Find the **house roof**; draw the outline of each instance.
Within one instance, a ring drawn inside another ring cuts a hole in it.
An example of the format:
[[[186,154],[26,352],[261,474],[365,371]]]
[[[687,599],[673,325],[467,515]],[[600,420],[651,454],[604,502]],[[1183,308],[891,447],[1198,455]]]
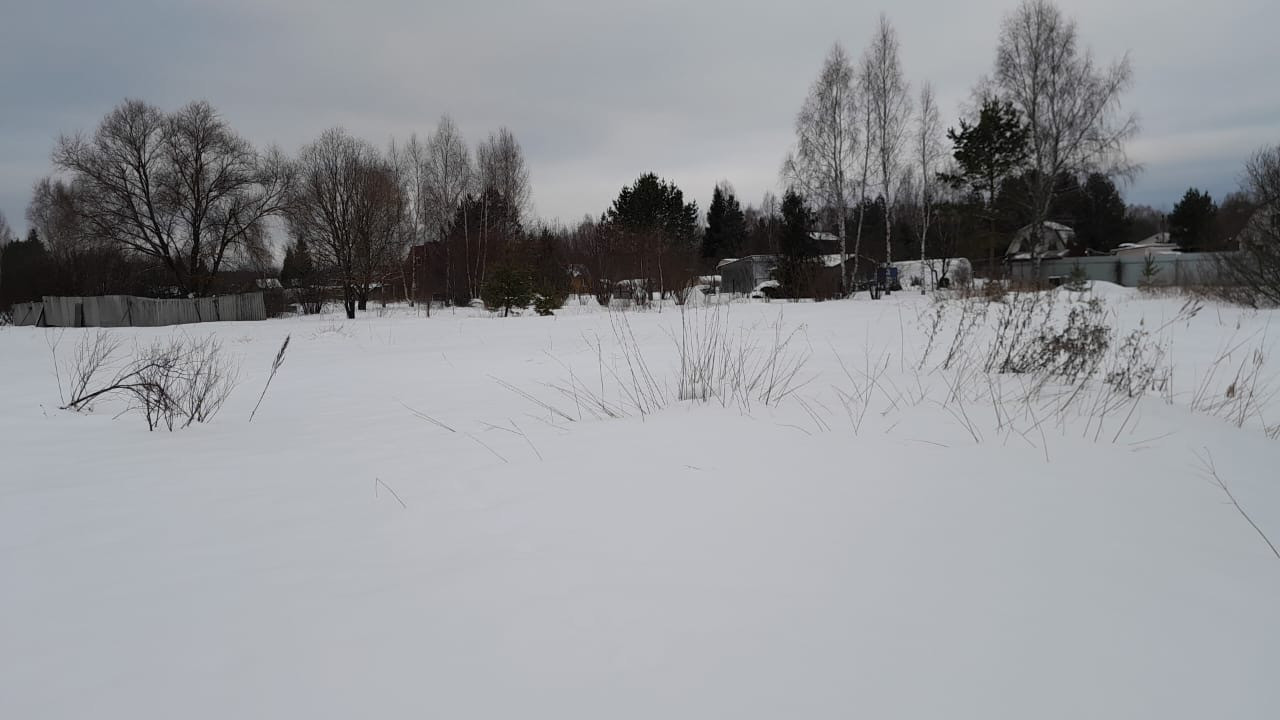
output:
[[[1044,221],[1041,226],[1043,230],[1038,234],[1041,241],[1034,246],[1024,249],[1023,246],[1031,235],[1035,225],[1027,225],[1017,231],[1014,235],[1006,254],[1010,259],[1030,259],[1034,251],[1042,258],[1065,257],[1069,251],[1068,244],[1075,239],[1075,231],[1068,226],[1052,221]]]

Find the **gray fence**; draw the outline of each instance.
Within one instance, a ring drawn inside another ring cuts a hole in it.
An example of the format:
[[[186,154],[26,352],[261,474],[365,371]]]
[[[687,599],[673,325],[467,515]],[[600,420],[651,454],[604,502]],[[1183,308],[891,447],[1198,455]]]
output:
[[[44,297],[43,302],[14,304],[11,313],[13,324],[18,325],[60,327],[150,327],[218,321],[248,321],[265,320],[267,316],[263,295],[261,292],[205,298],[179,299],[153,299],[121,295],[86,297]]]
[[[1100,256],[1043,260],[1040,265],[1040,279],[1069,278],[1077,266],[1088,280],[1106,281],[1129,287],[1145,285],[1162,286],[1179,286],[1213,284],[1219,281],[1221,274],[1221,263],[1224,253],[1152,254],[1149,259],[1143,256]],[[1010,267],[1011,278],[1029,282],[1035,279],[1034,264],[1030,261],[1019,261]]]

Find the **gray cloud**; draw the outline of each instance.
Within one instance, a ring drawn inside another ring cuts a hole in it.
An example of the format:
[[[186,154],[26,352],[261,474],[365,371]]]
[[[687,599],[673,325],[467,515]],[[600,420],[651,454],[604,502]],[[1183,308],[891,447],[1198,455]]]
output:
[[[132,95],[171,109],[197,97],[211,100],[239,131],[259,143],[277,143],[290,151],[338,123],[376,143],[431,130],[440,114],[450,112],[473,142],[502,124],[511,127],[527,150],[538,214],[567,221],[602,211],[621,186],[648,169],[675,180],[705,208],[715,181],[727,178],[749,202],[776,187],[777,168],[791,140],[791,121],[831,42],[841,41],[856,57],[869,36],[881,6],[846,2],[680,2],[618,3],[569,0],[530,2],[437,2],[374,0],[331,7],[306,0],[115,0],[107,2],[53,0],[7,8],[0,32],[0,210],[19,228],[32,181],[49,171],[48,154],[58,133],[90,129],[118,100]],[[1259,144],[1280,142],[1280,95],[1269,91],[1280,54],[1270,36],[1280,21],[1280,6],[1268,0],[1245,0],[1178,8],[1153,0],[1061,3],[1080,23],[1083,39],[1103,60],[1131,52],[1138,80],[1126,103],[1141,116],[1145,130],[1130,150],[1147,170],[1127,191],[1129,201],[1168,207],[1190,184],[1207,188],[1217,197],[1234,188],[1241,163]],[[977,78],[989,70],[1001,16],[1015,0],[947,4],[911,0],[886,7],[902,38],[904,64],[912,81],[932,80],[949,124]]]

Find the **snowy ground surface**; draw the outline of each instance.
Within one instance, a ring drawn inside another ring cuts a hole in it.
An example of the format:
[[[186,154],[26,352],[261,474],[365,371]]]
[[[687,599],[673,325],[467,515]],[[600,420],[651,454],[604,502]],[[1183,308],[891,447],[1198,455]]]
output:
[[[119,331],[132,345],[180,333],[215,336],[241,363],[240,384],[213,423],[150,433],[140,418],[107,403],[84,415],[61,410],[49,345],[66,361],[84,331],[0,327],[0,718],[1258,718],[1280,718],[1280,563],[1261,534],[1280,542],[1280,446],[1270,325],[1280,314],[1206,305],[1187,318],[1182,301],[1099,287],[1118,334],[1148,327],[1168,362],[1159,388],[1098,418],[1097,404],[1027,397],[1028,378],[941,367],[957,316],[947,311],[928,356],[923,358],[934,305],[916,294],[819,304],[743,303],[711,310],[613,313],[571,306],[556,317],[493,318],[473,310],[418,318],[412,311]],[[769,402],[753,392],[680,401],[678,341],[688,329],[728,336],[735,353],[803,362],[789,392]],[[251,425],[247,420],[283,337],[292,335],[285,361]],[[979,358],[993,340],[988,327],[963,336],[958,351]],[[1246,389],[1229,385],[1258,356],[1265,362]],[[1259,528],[1254,529],[1208,472],[1209,464]],[[1226,400],[1249,392],[1253,405],[1234,418]]]

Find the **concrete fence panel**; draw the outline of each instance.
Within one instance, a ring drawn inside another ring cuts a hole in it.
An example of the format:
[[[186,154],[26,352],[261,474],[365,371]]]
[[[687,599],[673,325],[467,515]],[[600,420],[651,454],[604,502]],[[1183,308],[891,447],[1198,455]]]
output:
[[[1111,282],[1127,287],[1154,286],[1182,286],[1210,284],[1220,281],[1223,253],[1182,253],[1145,256],[1100,256],[1043,260],[1040,264],[1039,279],[1045,281],[1057,278],[1069,278],[1078,267],[1087,280]],[[1037,279],[1034,262],[1020,261],[1010,266],[1010,275],[1016,281],[1031,282]]]
[[[122,295],[87,297],[82,299],[84,327],[126,327],[130,325],[130,297]]]
[[[13,324],[17,326],[35,326],[43,324],[43,303],[34,302],[32,303],[18,303],[13,305],[11,311],[11,316]]]
[[[83,327],[83,308],[80,297],[43,297],[45,325],[52,327]]]
[[[20,325],[43,325],[57,327],[153,327],[206,322],[263,320],[267,318],[264,299],[261,292],[238,295],[188,299],[155,299],[119,295],[87,297],[45,297],[43,303],[20,303],[12,306],[13,323]]]

